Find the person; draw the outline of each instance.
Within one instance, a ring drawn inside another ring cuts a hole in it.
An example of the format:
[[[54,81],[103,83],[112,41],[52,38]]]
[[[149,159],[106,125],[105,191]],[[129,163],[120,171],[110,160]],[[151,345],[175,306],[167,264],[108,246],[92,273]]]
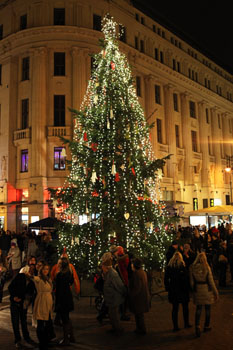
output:
[[[21,341],[21,337],[19,327],[19,322],[21,322],[21,326],[24,339],[29,344],[33,345],[37,344],[31,339],[27,326],[27,309],[30,302],[30,299],[33,294],[35,288],[34,283],[30,279],[33,272],[29,267],[25,267],[23,271],[17,275],[15,277],[11,282],[8,287],[9,292],[10,296],[10,307],[11,319],[15,340],[15,344],[16,348],[23,348]]]
[[[150,307],[150,298],[148,286],[147,276],[145,272],[142,268],[142,261],[138,258],[133,258],[131,265],[132,269],[132,273],[131,277],[129,281],[129,300],[130,310],[134,313],[136,325],[135,333],[143,335],[146,334],[146,329],[144,317],[144,313],[148,312]]]
[[[188,269],[190,265],[194,262],[196,255],[191,249],[190,244],[186,243],[185,242],[183,249],[182,256],[183,254],[183,259],[185,263],[185,265]]]
[[[116,251],[112,254],[114,254],[116,258],[116,263],[115,267],[121,278],[125,286],[127,291],[128,291],[128,272],[129,258],[128,254],[125,254],[125,252],[122,246],[118,246]],[[126,314],[128,300],[128,296],[126,292],[125,301],[121,304],[119,308],[120,312],[120,317],[122,321],[128,321],[130,320],[130,316]]]
[[[2,232],[0,236],[0,248],[2,251],[2,256],[6,258],[10,249],[11,245],[11,237],[10,232],[8,229],[6,233],[3,229]]]
[[[12,240],[11,243],[11,247],[8,253],[7,258],[9,262],[9,264],[11,268],[13,273],[13,277],[17,276],[16,275],[20,270],[22,262],[21,261],[21,252],[15,240]]]
[[[0,303],[2,303],[3,294],[4,284],[5,286],[6,276],[7,268],[5,266],[5,260],[3,257],[2,259],[1,250],[0,248]]]
[[[173,256],[170,260],[165,270],[164,282],[166,291],[168,291],[168,299],[172,306],[172,311],[173,331],[175,332],[181,330],[178,326],[178,317],[179,305],[181,302],[183,309],[184,328],[190,328],[191,326],[189,323],[189,310],[188,306],[189,300],[189,278],[188,271],[186,267],[181,252],[175,252]]]
[[[190,267],[190,285],[193,291],[193,300],[196,307],[195,318],[196,336],[200,337],[201,333],[200,328],[200,321],[202,306],[205,305],[205,317],[204,332],[211,331],[210,322],[210,314],[211,306],[218,298],[218,291],[215,285],[213,278],[212,272],[209,265],[207,261],[206,255],[203,251],[197,255],[197,256],[194,262]]]
[[[71,341],[71,343],[75,343],[75,340],[71,321],[69,317],[69,312],[74,310],[73,296],[72,295],[71,287],[74,282],[73,272],[69,265],[69,260],[65,257],[60,258],[60,270],[57,274],[55,280],[55,311],[59,312],[62,321],[64,337],[60,344],[60,345],[65,346],[69,345]]]
[[[48,264],[44,263],[39,270],[38,275],[32,277],[36,287],[37,293],[33,309],[34,317],[37,321],[37,335],[39,342],[39,350],[47,350],[48,348],[49,342],[53,337],[51,329],[52,327],[51,322],[52,324],[53,299],[52,295],[53,287],[52,282],[49,276],[49,272],[50,268]]]
[[[69,260],[68,255],[66,251],[66,248],[64,248],[62,252],[61,257],[59,258],[57,263],[52,267],[51,272],[51,277],[52,281],[55,281],[56,276],[59,271],[60,268],[61,258],[65,257],[66,258]],[[69,267],[71,270],[73,275],[74,281],[74,283],[73,283],[76,294],[77,295],[79,295],[80,291],[80,282],[75,268],[74,265],[69,262]],[[62,326],[61,319],[58,311],[57,311],[55,316],[54,323],[57,326]]]
[[[220,247],[217,253],[218,258],[219,278],[219,287],[226,287],[226,276],[228,264],[227,248],[227,244],[224,240],[220,243]]]
[[[171,244],[168,248],[167,252],[166,253],[166,260],[167,264],[168,264],[173,255],[178,249],[179,246],[177,241],[175,240],[173,240]]]
[[[109,317],[112,327],[113,328],[108,331],[116,335],[119,335],[124,331],[120,324],[119,311],[119,307],[124,301],[126,290],[124,285],[118,273],[112,266],[112,260],[111,253],[107,252],[101,257],[102,263],[102,267],[104,282],[103,290],[105,302],[108,309],[108,313]]]

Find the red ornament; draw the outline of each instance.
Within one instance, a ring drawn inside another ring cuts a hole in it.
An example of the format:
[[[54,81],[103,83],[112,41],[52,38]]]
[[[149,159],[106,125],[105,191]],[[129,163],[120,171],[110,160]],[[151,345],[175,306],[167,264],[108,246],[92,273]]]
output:
[[[90,243],[92,246],[95,245],[95,240],[91,240]]]
[[[88,141],[87,134],[85,131],[83,136],[84,142],[87,142]]]
[[[97,191],[95,190],[90,194],[94,197],[98,197],[99,195]]]
[[[131,170],[134,176],[136,175],[134,168],[132,166]]]
[[[96,153],[97,149],[98,144],[97,143],[93,143],[92,142],[91,147],[94,153],[95,151]]]
[[[112,70],[115,70],[115,63],[113,62],[112,61],[110,65]]]
[[[115,182],[119,182],[120,180],[119,173],[116,173],[115,176]]]

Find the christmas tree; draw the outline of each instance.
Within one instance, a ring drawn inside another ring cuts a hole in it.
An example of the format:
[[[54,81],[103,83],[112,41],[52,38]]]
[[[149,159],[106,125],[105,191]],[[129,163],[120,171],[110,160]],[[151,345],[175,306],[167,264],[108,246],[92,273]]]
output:
[[[111,17],[107,16],[103,20],[102,29],[105,38],[100,41],[101,47],[101,53],[94,55],[94,67],[80,111],[71,110],[74,116],[74,137],[71,142],[63,139],[64,143],[68,143],[72,156],[70,164],[70,173],[63,188],[58,191],[52,191],[52,196],[57,199],[60,204],[67,207],[63,216],[64,224],[60,229],[60,244],[66,247],[72,261],[80,270],[90,272],[96,268],[99,257],[108,250],[111,244],[121,245],[132,251],[143,258],[147,268],[155,268],[164,264],[164,253],[169,239],[165,229],[165,219],[160,198],[159,184],[165,159],[154,159],[150,138],[150,129],[153,125],[147,125],[143,110],[138,101],[130,67],[124,54],[119,51],[118,44],[119,33],[118,26]],[[85,215],[89,221],[81,225],[79,220]]]

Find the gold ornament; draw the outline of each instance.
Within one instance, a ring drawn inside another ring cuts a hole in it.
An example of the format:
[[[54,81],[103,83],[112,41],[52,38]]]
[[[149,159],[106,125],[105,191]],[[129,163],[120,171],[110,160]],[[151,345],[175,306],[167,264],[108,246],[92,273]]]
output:
[[[125,213],[124,216],[126,220],[128,220],[130,215],[129,213]]]

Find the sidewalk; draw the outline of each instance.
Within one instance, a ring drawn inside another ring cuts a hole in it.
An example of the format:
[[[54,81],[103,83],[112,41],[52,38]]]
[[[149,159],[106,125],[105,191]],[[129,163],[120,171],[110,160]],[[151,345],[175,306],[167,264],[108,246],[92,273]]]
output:
[[[202,334],[200,338],[195,338],[194,333],[194,327],[187,329],[183,329],[182,310],[180,308],[180,320],[179,325],[182,329],[176,333],[172,333],[171,310],[171,306],[168,302],[166,293],[163,294],[163,300],[157,296],[153,297],[151,310],[145,316],[148,332],[146,336],[138,336],[133,331],[135,328],[134,318],[131,314],[131,320],[126,322],[122,322],[125,332],[120,338],[105,332],[111,327],[107,319],[102,326],[96,320],[97,313],[94,305],[90,305],[90,299],[83,297],[79,299],[75,298],[75,311],[71,312],[71,317],[77,342],[68,347],[68,349],[87,350],[115,350],[119,349],[130,350],[178,350],[232,350],[232,337],[233,333],[232,329],[233,313],[233,285],[220,290],[220,300],[212,306],[211,324],[213,328],[211,332]],[[14,349],[12,327],[11,328],[9,308],[5,307],[0,312],[0,331],[1,349],[5,349],[9,350]],[[190,323],[194,325],[194,313],[195,309],[194,305],[190,301]],[[29,322],[29,330],[32,338],[36,340],[36,333],[35,328],[31,328],[31,322]],[[55,327],[56,337],[62,339],[62,329],[59,327]],[[28,322],[32,319],[29,311]],[[204,318],[202,314],[202,324]]]

